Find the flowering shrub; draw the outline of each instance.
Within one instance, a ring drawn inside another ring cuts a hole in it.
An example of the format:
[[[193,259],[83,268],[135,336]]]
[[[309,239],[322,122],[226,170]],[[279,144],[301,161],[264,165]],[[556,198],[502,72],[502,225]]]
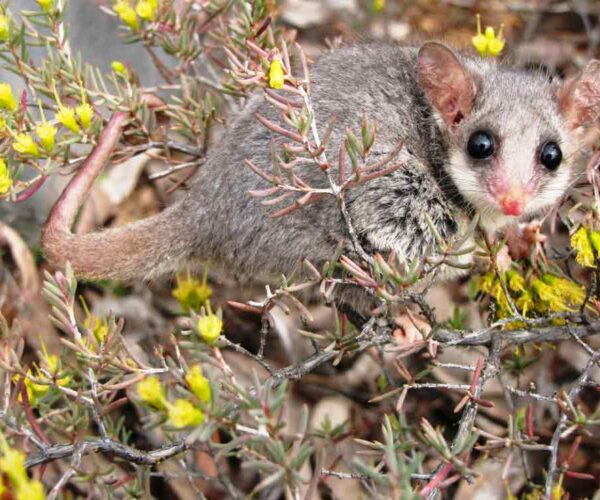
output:
[[[185,482],[197,496],[237,498],[251,497],[326,498],[341,480],[367,498],[432,498],[441,491],[447,495],[485,475],[480,464],[502,465],[497,475],[508,498],[562,498],[572,480],[598,481],[591,466],[582,465],[583,447],[596,450],[600,413],[593,370],[600,355],[585,339],[600,332],[598,182],[593,155],[585,180],[580,179],[562,205],[547,217],[561,230],[549,231],[539,221],[522,225],[498,242],[479,234],[476,247],[464,248],[465,238],[445,242],[431,227],[437,248],[422,263],[406,262],[395,255],[369,255],[354,234],[344,201],[348,190],[399,169],[398,150],[375,162],[369,154],[377,140],[377,124],[368,116],[344,137],[338,173],[333,177],[325,151],[328,124],[318,123],[312,101],[309,60],[278,18],[278,6],[271,0],[113,0],[102,11],[120,23],[124,42],[139,44],[150,54],[163,80],[152,89],[141,86],[134,66],[112,60],[108,74],[81,62],[68,43],[64,0],[37,0],[37,11],[20,11],[0,0],[0,58],[25,84],[21,95],[6,82],[0,82],[0,197],[14,203],[33,197],[49,177],[70,172],[81,165],[114,111],[127,111],[130,123],[113,159],[121,164],[144,152],[170,166],[152,176],[153,180],[198,168],[211,144],[211,131],[225,123],[252,92],[263,93],[288,129],[259,114],[256,121],[293,145],[267,165],[246,164],[272,186],[249,194],[258,202],[276,207],[274,217],[282,217],[331,196],[339,206],[357,256],[335,254],[320,270],[307,260],[305,277],[285,277],[259,300],[224,300],[224,285],[210,279],[210,267],[200,279],[185,272],[178,274],[169,296],[177,303],[158,324],[164,340],[143,349],[124,330],[124,320],[88,307],[88,299],[113,284],[77,284],[70,267],[44,274],[43,295],[61,339],[52,345],[23,334],[22,317],[0,315],[0,498],[55,498],[60,495],[149,497],[167,485],[175,490]],[[443,264],[460,268],[460,257],[470,252],[477,258],[468,286],[483,323],[469,329],[467,310],[458,309],[448,321],[438,319],[423,289]],[[525,375],[555,343],[569,339],[587,356],[580,370],[556,393]],[[333,305],[327,323],[319,325],[302,293],[311,289],[329,303],[333,288],[346,283],[367,291],[378,305],[364,323]],[[504,29],[482,28],[478,15],[476,36],[465,38],[482,57],[498,57],[505,49]],[[278,343],[267,335],[284,324],[283,316],[295,317],[300,325],[291,347],[281,334],[286,359],[268,352]],[[327,186],[316,188],[298,177],[285,175],[300,157],[323,173]],[[331,395],[353,401],[355,411],[318,413]],[[396,7],[383,1],[363,2],[363,19],[372,20]],[[253,335],[241,342],[232,341],[234,319],[249,316]],[[35,267],[33,256],[14,256],[17,265]],[[444,354],[455,351],[467,359],[461,363],[445,361]],[[318,401],[312,408],[297,401],[307,388],[317,387],[302,403]],[[29,53],[40,46],[47,52],[39,62]],[[497,380],[501,397],[487,394]],[[477,217],[462,233],[477,232]],[[563,237],[562,251],[548,240]],[[27,276],[36,290],[37,270]],[[11,234],[0,224],[1,240]]]

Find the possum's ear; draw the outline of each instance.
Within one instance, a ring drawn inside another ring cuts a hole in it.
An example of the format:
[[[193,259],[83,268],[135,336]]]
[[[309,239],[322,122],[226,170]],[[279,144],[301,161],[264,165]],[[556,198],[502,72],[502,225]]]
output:
[[[442,116],[446,124],[450,127],[459,123],[470,111],[477,91],[474,79],[465,69],[453,52],[443,44],[435,42],[427,42],[420,48],[416,62],[416,69],[419,82],[421,88],[432,105]]]
[[[559,90],[557,96],[560,109],[569,128],[574,129],[581,126],[590,124],[597,120],[600,116],[600,61],[596,60],[591,60],[579,75],[566,81]]]

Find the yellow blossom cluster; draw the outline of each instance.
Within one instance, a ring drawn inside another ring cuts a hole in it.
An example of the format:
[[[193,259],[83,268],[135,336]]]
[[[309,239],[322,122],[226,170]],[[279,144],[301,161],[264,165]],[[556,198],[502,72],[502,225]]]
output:
[[[207,344],[212,345],[218,340],[223,328],[222,311],[218,310],[216,314],[212,312],[211,304],[207,301],[205,310],[203,307],[202,313],[197,322],[197,329],[200,336]]]
[[[478,13],[476,17],[477,25],[477,33],[472,39],[472,43],[476,50],[480,55],[482,57],[497,57],[503,50],[505,46],[505,41],[503,37],[503,25],[501,25],[497,35],[493,27],[487,26],[484,32],[482,34],[480,16]]]
[[[102,343],[106,338],[109,332],[109,327],[107,318],[101,319],[93,315],[88,314],[84,321],[84,327],[91,331],[98,343]]]
[[[2,10],[0,10],[0,42],[4,42],[4,41],[8,40],[10,31],[9,30],[10,23],[8,18]]]
[[[280,89],[284,86],[285,78],[284,71],[282,63],[279,57],[275,57],[272,61],[270,65],[269,72],[269,87],[276,89]]]
[[[160,383],[160,380],[155,376],[148,376],[137,384],[137,395],[143,402],[157,409],[165,409],[167,401],[163,388]]]
[[[38,4],[43,11],[47,13],[49,13],[54,9],[56,0],[36,0]]]
[[[46,498],[42,483],[38,480],[29,478],[27,472],[25,465],[25,454],[10,447],[3,435],[0,434],[0,498],[13,498],[17,500],[43,500]]]
[[[0,195],[6,194],[10,189],[13,183],[11,175],[7,166],[4,160],[0,157]]]
[[[46,120],[40,103],[41,122],[17,131],[11,130],[4,115],[0,114],[0,133],[5,133],[7,137],[12,137],[12,149],[22,157],[36,158],[46,155],[50,155],[54,152],[58,130],[55,124]],[[84,100],[74,108],[63,106],[57,96],[58,110],[54,117],[54,122],[62,124],[65,128],[74,133],[80,134],[82,129],[87,130],[92,126],[94,111],[91,105]],[[0,110],[11,117],[19,110],[18,102],[9,83],[0,82]],[[13,184],[11,172],[4,159],[0,157],[0,196],[8,193]],[[0,13],[0,40],[2,36],[3,20],[4,15]],[[11,120],[13,126],[16,120]]]
[[[81,133],[81,129],[87,129],[91,126],[94,113],[93,108],[87,102],[83,102],[74,108],[60,104],[59,105],[58,111],[55,115],[55,120],[61,124],[70,131],[76,134]]]
[[[144,403],[156,410],[166,412],[169,422],[174,428],[181,429],[200,425],[204,422],[205,416],[203,409],[189,399],[178,398],[172,403],[167,399],[165,391],[157,376],[149,376],[137,384],[137,395]],[[200,365],[194,365],[187,373],[184,378],[187,388],[198,402],[203,405],[209,404],[212,398],[212,390],[209,381],[203,374]]]
[[[199,311],[202,306],[209,300],[213,293],[212,288],[207,283],[207,271],[205,270],[202,282],[191,276],[188,271],[186,278],[177,273],[176,277],[177,286],[172,292],[173,297],[178,301],[182,308],[183,312],[187,314],[191,311]]]
[[[378,13],[383,11],[385,8],[386,1],[384,0],[373,0],[372,8],[374,12]]]
[[[30,406],[36,406],[41,399],[46,395],[54,384],[65,388],[71,381],[71,377],[67,374],[63,373],[58,355],[49,355],[44,348],[43,355],[41,359],[40,365],[35,367],[35,373],[31,369],[27,370],[26,375],[23,382],[26,390]],[[47,377],[46,373],[51,375]]]
[[[600,254],[600,231],[590,230],[582,226],[573,233],[570,240],[570,243],[576,254],[576,259],[577,263],[584,267],[595,267],[595,255]]]
[[[200,336],[207,344],[212,345],[218,340],[223,328],[222,311],[218,310],[216,314],[213,311],[209,300],[213,293],[212,289],[207,283],[207,270],[205,270],[202,281],[192,277],[188,271],[187,276],[183,277],[177,273],[176,277],[177,285],[172,294],[177,300],[181,306],[184,313],[196,312],[200,310],[201,314],[197,318],[197,331]]]
[[[81,299],[82,306],[85,313],[85,317],[83,325],[86,330],[91,333],[97,344],[102,344],[109,335],[110,329],[109,323],[107,318],[99,318],[91,313],[85,301]],[[92,342],[88,342],[87,346],[91,351],[96,352],[98,346]]]
[[[0,109],[11,112],[16,112],[18,105],[11,88],[8,83],[0,83]]]
[[[114,60],[116,61],[112,61],[111,66],[111,68],[114,72],[123,76],[127,76],[127,69],[125,65],[120,61]]]
[[[192,393],[201,401],[206,403],[210,402],[212,395],[211,388],[207,378],[203,374],[200,365],[194,365],[188,372],[185,377],[185,380]]]
[[[40,156],[40,151],[37,144],[32,136],[28,134],[24,133],[17,133],[14,138],[13,147],[14,150],[22,155],[37,157]]]
[[[494,272],[488,273],[479,278],[478,289],[492,297],[497,307],[496,314],[498,318],[510,317],[514,315],[510,302],[511,301],[520,314],[525,317],[533,313],[544,314],[555,312],[575,311],[583,302],[585,298],[585,292],[584,287],[566,278],[548,272],[537,275],[532,275],[526,278],[516,268],[511,268],[500,277]],[[508,298],[502,282],[505,286],[509,296]]]
[[[54,149],[55,145],[55,139],[57,132],[57,128],[51,123],[44,121],[35,127],[35,131],[38,138],[43,148],[47,153],[51,153]]]
[[[113,6],[113,11],[118,15],[122,22],[135,31],[139,30],[140,26],[139,18],[145,21],[150,22],[154,20],[159,6],[158,0],[138,0],[136,3],[134,8],[130,0],[116,0]]]

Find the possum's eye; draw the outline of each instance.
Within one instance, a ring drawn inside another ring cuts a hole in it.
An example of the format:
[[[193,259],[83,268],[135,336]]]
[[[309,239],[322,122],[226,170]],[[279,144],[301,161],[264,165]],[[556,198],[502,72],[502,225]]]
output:
[[[559,166],[562,160],[562,153],[560,148],[556,142],[550,141],[544,144],[541,149],[540,154],[540,163],[550,170],[556,170]]]
[[[494,153],[495,147],[494,140],[490,133],[483,131],[475,131],[470,137],[467,144],[467,151],[470,156],[475,159],[485,159],[490,157]]]

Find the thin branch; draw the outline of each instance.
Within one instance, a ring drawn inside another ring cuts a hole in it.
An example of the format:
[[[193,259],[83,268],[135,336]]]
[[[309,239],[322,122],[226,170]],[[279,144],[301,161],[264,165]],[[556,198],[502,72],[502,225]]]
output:
[[[28,457],[26,461],[26,467],[31,468],[40,465],[72,456],[85,445],[82,452],[85,455],[96,452],[117,457],[138,465],[153,466],[178,454],[191,448],[192,444],[184,440],[174,442],[151,451],[145,452],[113,440],[100,439],[96,440],[85,440],[75,444],[56,445],[44,447],[40,453],[33,454]]]
[[[546,327],[509,330],[499,330],[495,327],[489,327],[473,331],[462,332],[448,329],[438,329],[433,334],[433,339],[447,346],[482,346],[489,345],[495,340],[500,340],[506,345],[519,345],[528,343],[557,342],[572,338],[573,334],[583,338],[600,333],[600,321],[595,321],[585,325],[552,326]]]
[[[86,448],[86,443],[84,443],[80,446],[76,447],[69,469],[64,473],[50,492],[47,498],[49,500],[53,500],[57,498],[59,494],[63,487],[67,484],[71,477],[77,473],[77,469],[80,467],[82,458]]]

